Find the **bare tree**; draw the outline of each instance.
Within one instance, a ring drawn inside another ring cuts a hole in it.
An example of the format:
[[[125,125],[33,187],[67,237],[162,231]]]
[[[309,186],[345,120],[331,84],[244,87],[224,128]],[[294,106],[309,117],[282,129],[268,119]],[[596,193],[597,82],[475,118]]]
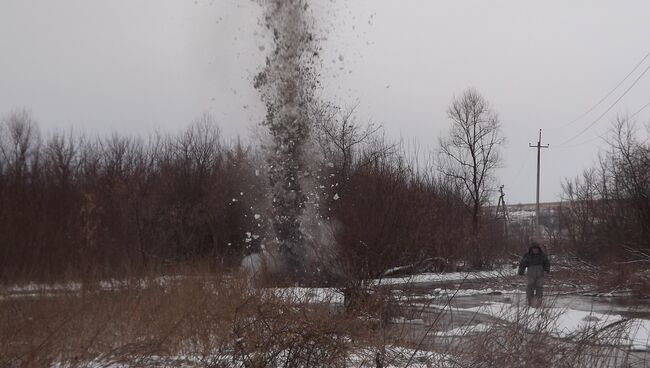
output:
[[[68,137],[61,133],[54,133],[48,140],[44,148],[44,171],[57,186],[61,189],[67,189],[71,183],[73,174],[76,172],[76,167],[78,164],[78,154],[79,146],[84,143],[79,139],[75,139],[71,132]]]
[[[613,123],[613,127],[606,139],[609,149],[600,151],[598,167],[585,169],[582,176],[563,184],[564,198],[567,203],[562,212],[562,222],[567,234],[567,250],[575,251],[578,256],[593,260],[606,260],[611,263],[612,257],[629,258],[638,258],[647,252],[650,246],[650,141],[644,137],[634,122],[625,117],[618,117]]]
[[[501,133],[500,123],[497,113],[493,111],[487,100],[474,89],[468,89],[459,97],[454,99],[446,112],[452,123],[448,136],[440,138],[441,155],[440,170],[446,176],[454,180],[460,187],[466,196],[466,200],[471,209],[472,219],[473,240],[476,251],[476,261],[481,265],[483,261],[479,244],[477,237],[479,233],[479,218],[482,205],[487,201],[489,186],[495,170],[500,165],[501,159],[499,147],[506,142]]]
[[[0,158],[4,163],[5,169],[15,182],[23,180],[33,166],[38,165],[38,155],[40,144],[40,135],[36,123],[26,109],[15,109],[7,116],[2,119],[2,127],[0,127]]]
[[[372,122],[362,123],[357,120],[356,113],[358,104],[345,110],[328,104],[324,104],[316,109],[314,117],[316,132],[315,137],[325,157],[336,166],[337,175],[341,178],[341,188],[350,180],[350,176],[354,171],[376,162],[379,158],[388,156],[396,149],[396,144],[386,144],[380,133],[383,127]]]

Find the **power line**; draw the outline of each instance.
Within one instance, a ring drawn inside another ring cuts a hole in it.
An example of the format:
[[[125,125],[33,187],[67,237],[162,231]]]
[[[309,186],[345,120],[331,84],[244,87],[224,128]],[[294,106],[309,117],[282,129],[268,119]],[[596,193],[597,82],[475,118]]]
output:
[[[648,103],[641,108],[628,118],[632,119],[637,115],[642,111],[648,107],[650,106],[650,102]]]
[[[573,120],[568,123],[563,125],[562,127],[566,127],[572,124],[581,119],[593,111],[603,102],[608,98],[628,79],[643,63],[650,55],[649,51],[624,78],[612,89],[602,98],[598,102],[585,112]]]
[[[599,135],[595,137],[594,137],[580,143],[575,144],[571,145],[558,145],[553,147],[556,148],[562,148],[560,149],[569,148],[573,148],[585,145],[585,144],[590,143],[599,139],[606,140],[606,138],[602,136],[604,135]]]
[[[581,146],[599,139],[606,140],[606,138],[601,135],[597,135],[597,136],[577,144],[569,145],[558,145],[554,147],[556,148],[573,148]],[[637,115],[647,108],[650,107],[650,102],[646,104],[634,113],[628,117],[628,119],[632,119]]]
[[[517,183],[521,173],[522,173],[523,169],[528,162],[531,156],[527,154],[525,159],[517,171],[517,173],[512,181],[511,186],[513,186]]]
[[[569,139],[559,145],[564,145],[570,142],[584,133],[599,121],[603,117],[623,98],[637,83],[650,69],[650,66],[648,66],[623,93],[617,100],[613,103],[597,118],[593,121],[585,128],[575,135]]]
[[[577,144],[569,145],[558,145],[554,147],[556,148],[573,148],[581,146],[599,139],[606,140],[606,138],[601,135],[597,135],[597,136]],[[647,108],[650,107],[650,102],[646,104],[634,113],[628,117],[628,119],[632,119],[637,115]]]

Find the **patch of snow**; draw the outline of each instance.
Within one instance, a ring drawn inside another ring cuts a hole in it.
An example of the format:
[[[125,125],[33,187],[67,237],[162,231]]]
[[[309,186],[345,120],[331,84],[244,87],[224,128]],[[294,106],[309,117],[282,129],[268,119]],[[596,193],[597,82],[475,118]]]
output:
[[[401,317],[394,318],[391,322],[398,324],[406,324],[419,325],[423,325],[425,324],[424,320],[420,319],[406,319],[406,318],[399,316]]]
[[[67,282],[69,283],[43,284],[31,283],[24,285],[15,285],[8,287],[5,289],[0,289],[4,293],[12,294],[27,293],[35,293],[47,291],[50,292],[55,292],[76,291],[80,290],[83,284],[76,282]]]
[[[445,331],[440,331],[435,333],[436,336],[452,337],[461,336],[465,336],[473,334],[487,332],[493,327],[491,325],[485,324],[480,323],[480,324],[464,326]]]
[[[211,366],[244,367],[248,365],[239,358],[241,357],[227,353],[218,355],[186,354],[165,357],[159,356],[141,357],[132,363],[125,363],[99,358],[74,364],[56,362],[50,365],[50,368],[70,368],[80,366],[91,368],[120,368],[145,367],[204,367],[208,361]],[[453,357],[446,354],[418,350],[397,346],[389,345],[382,348],[383,356],[386,368],[401,368],[407,366],[411,368],[447,368],[458,367]],[[376,368],[376,361],[379,351],[377,347],[357,348],[346,356],[342,367],[367,368]],[[272,366],[285,366],[291,356],[288,351],[282,351],[275,358]]]
[[[492,279],[496,278],[516,275],[517,270],[512,268],[503,268],[498,270],[488,271],[464,272],[442,273],[428,273],[415,275],[407,277],[389,278],[380,279],[373,281],[377,285],[394,285],[409,284],[428,283],[445,282],[469,280]]]
[[[413,368],[446,368],[457,367],[456,360],[450,355],[427,351],[417,350],[393,345],[389,345],[384,348],[384,360],[388,368],[408,367]],[[364,368],[376,367],[376,358],[378,353],[377,349],[366,348],[360,349],[350,354],[346,366]]]
[[[518,290],[493,290],[492,288],[482,289],[445,289],[437,288],[433,291],[434,296],[460,297],[464,297],[482,295],[508,295],[519,294],[524,293],[524,291]]]
[[[344,296],[338,289],[330,288],[317,288],[295,287],[290,287],[288,288],[271,288],[267,290],[271,291],[276,296],[284,299],[290,302],[299,304],[306,303],[325,303],[342,304],[344,300]]]
[[[509,215],[510,219],[517,221],[518,219],[519,221],[524,220],[533,220],[535,216],[535,211],[519,210],[515,211],[511,211],[507,214]]]
[[[624,345],[628,345],[634,351],[650,351],[650,320],[642,319],[632,319],[626,323],[626,329],[624,335],[619,342]]]
[[[24,285],[16,285],[5,287],[0,287],[0,296],[6,299],[48,297],[69,293],[77,294],[81,292],[82,288],[86,287],[103,291],[112,291],[133,288],[143,289],[155,285],[164,287],[183,276],[161,276],[151,279],[142,279],[124,280],[112,279],[102,280],[96,283],[92,283],[85,285],[78,282],[74,282],[50,284],[41,284],[31,283]]]
[[[596,331],[620,323],[624,329],[616,342],[622,345],[630,346],[632,350],[645,351],[650,350],[650,320],[642,319],[635,319],[627,320],[621,315],[591,312],[565,308],[529,308],[513,304],[490,302],[477,307],[469,308],[456,308],[446,307],[457,312],[468,312],[486,315],[514,323],[520,323],[530,329],[542,328],[551,335],[563,338],[570,338],[586,331]]]
[[[482,314],[505,320],[511,322],[522,322],[526,324],[526,327],[531,328],[542,326],[555,336],[562,337],[567,337],[583,331],[586,329],[601,328],[613,323],[621,321],[623,317],[619,315],[613,315],[562,308],[529,308],[521,305],[493,302],[489,302],[477,307],[461,309],[457,310]]]

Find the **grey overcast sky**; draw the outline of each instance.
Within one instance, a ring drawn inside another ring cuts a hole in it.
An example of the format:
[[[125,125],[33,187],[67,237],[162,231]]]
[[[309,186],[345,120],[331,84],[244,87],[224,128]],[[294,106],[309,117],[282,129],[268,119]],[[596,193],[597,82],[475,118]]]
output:
[[[347,107],[359,103],[358,118],[384,124],[388,138],[402,139],[423,152],[436,149],[437,138],[450,125],[445,112],[452,98],[472,86],[482,93],[499,113],[508,142],[504,150],[504,167],[499,173],[499,182],[505,185],[508,203],[531,202],[535,200],[535,152],[527,143],[536,141],[538,128],[544,129],[544,142],[552,146],[542,154],[542,201],[559,200],[562,179],[574,176],[595,162],[601,141],[597,137],[607,131],[617,114],[632,114],[650,102],[650,72],[640,78],[635,86],[593,127],[565,147],[556,147],[594,122],[650,65],[650,57],[605,101],[584,118],[567,126],[607,94],[650,50],[650,1],[540,1],[320,0],[315,3],[323,39],[323,97]],[[113,133],[145,135],[153,131],[176,132],[206,111],[214,115],[226,137],[245,136],[263,118],[263,108],[250,82],[263,63],[270,41],[258,23],[261,9],[255,2],[247,0],[0,0],[0,115],[20,106],[29,109],[45,134],[61,128],[90,135]],[[650,107],[635,116],[641,124],[650,120]]]

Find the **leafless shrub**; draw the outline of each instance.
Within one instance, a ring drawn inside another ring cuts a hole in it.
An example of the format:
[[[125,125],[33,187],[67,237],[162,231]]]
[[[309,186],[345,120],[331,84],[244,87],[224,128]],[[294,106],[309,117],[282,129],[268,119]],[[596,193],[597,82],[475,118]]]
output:
[[[442,179],[435,176],[432,170],[418,170],[397,153],[380,156],[371,164],[353,169],[345,188],[340,192],[341,200],[331,202],[333,215],[343,224],[337,238],[340,245],[343,267],[361,278],[375,278],[388,268],[415,263],[423,259],[439,257],[449,260],[450,265],[469,256],[472,250],[467,247],[471,223],[465,206],[455,188],[450,186]]]
[[[208,257],[216,268],[237,266],[244,254],[259,246],[256,242],[246,243],[246,232],[252,229],[264,230],[266,224],[254,218],[256,204],[263,195],[263,179],[257,177],[255,159],[249,148],[238,142],[230,145],[223,142],[217,126],[207,114],[177,136],[152,135],[148,140],[116,135],[105,138],[90,139],[70,134],[54,133],[42,140],[35,123],[25,110],[10,113],[3,119],[0,140],[0,277],[5,283],[14,280],[94,279],[112,276],[118,277],[155,270],[162,272],[171,265]]]
[[[647,139],[643,140],[632,122],[624,118],[618,118],[608,138],[609,149],[601,153],[598,167],[586,169],[581,176],[573,180],[567,180],[563,187],[565,200],[561,214],[566,250],[588,260],[612,260],[612,257],[620,262],[625,262],[630,266],[642,266],[643,257],[639,258],[639,254],[650,248],[650,152]]]
[[[17,111],[7,116],[2,125],[0,149],[0,277],[5,283],[14,280],[97,279],[168,271],[173,266],[208,258],[214,270],[238,268],[244,256],[261,251],[269,225],[268,182],[264,161],[257,150],[238,141],[228,144],[222,140],[219,129],[209,115],[204,115],[178,135],[154,134],[146,139],[114,135],[100,139],[55,132],[42,139],[35,123],[26,111]],[[436,257],[445,258],[452,265],[473,255],[470,222],[460,187],[450,179],[438,176],[432,166],[424,166],[407,155],[400,146],[385,140],[378,125],[358,123],[353,110],[343,113],[335,109],[329,118],[322,111],[318,132],[324,159],[320,172],[325,198],[320,215],[332,222],[339,248],[336,262],[359,278],[375,277],[388,268]]]
[[[34,297],[19,298],[0,301],[0,365],[8,367],[61,365],[69,367],[83,366],[89,362],[124,363],[137,367],[157,362],[165,366],[232,367],[269,367],[340,366],[347,354],[355,330],[365,331],[364,322],[334,311],[328,301],[315,302],[305,295],[288,296],[270,289],[253,288],[244,278],[220,278],[197,273],[174,279],[140,279],[133,283],[117,283],[112,290]]]
[[[536,317],[526,311],[523,307],[513,321],[496,323],[484,333],[468,335],[465,342],[457,347],[453,353],[469,366],[476,367],[521,367],[534,366],[557,367],[609,367],[613,364],[624,362],[627,355],[626,349],[617,344],[625,332],[625,320],[594,329],[586,328],[571,336],[559,337],[553,334],[552,327],[558,317],[554,309],[542,310]]]

